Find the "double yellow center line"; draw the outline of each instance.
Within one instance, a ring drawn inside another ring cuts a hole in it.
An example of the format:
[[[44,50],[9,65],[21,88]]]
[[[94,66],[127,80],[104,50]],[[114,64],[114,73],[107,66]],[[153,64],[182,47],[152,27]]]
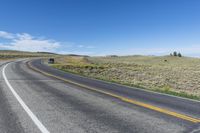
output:
[[[191,117],[186,115],[171,111],[167,109],[165,109],[152,105],[148,104],[128,98],[118,95],[108,92],[102,90],[96,89],[92,87],[82,84],[69,80],[59,77],[43,71],[36,68],[31,65],[29,61],[28,64],[27,62],[28,66],[28,67],[35,71],[36,71],[45,75],[48,76],[61,80],[65,82],[73,84],[83,88],[97,92],[103,94],[119,99],[124,102],[129,103],[143,107],[149,109],[162,113],[172,116],[188,121],[195,123],[200,123],[200,119]]]

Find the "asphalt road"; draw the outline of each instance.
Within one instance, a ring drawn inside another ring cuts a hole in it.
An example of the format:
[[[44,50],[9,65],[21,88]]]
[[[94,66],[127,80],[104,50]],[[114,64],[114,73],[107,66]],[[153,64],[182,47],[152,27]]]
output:
[[[0,63],[1,69],[0,80],[0,133],[39,133],[43,132],[62,133],[87,133],[106,132],[111,133],[115,132],[126,133],[191,133],[200,133],[200,123],[198,122],[200,115],[200,102],[150,92],[141,90],[136,88],[131,88],[115,84],[112,84],[98,80],[94,80],[63,72],[52,68],[42,64],[40,60],[34,60],[30,62],[31,67],[33,67],[49,74],[49,76],[45,76],[44,73],[38,73],[27,66],[27,60],[12,62],[6,65],[4,61]],[[58,77],[72,81],[74,83],[68,83],[63,80],[55,78]],[[49,77],[51,73],[56,76],[56,77]],[[168,115],[166,111],[171,111]],[[90,88],[94,88],[94,90],[88,89]],[[176,115],[171,114],[172,112]],[[193,119],[198,121],[196,122]]]

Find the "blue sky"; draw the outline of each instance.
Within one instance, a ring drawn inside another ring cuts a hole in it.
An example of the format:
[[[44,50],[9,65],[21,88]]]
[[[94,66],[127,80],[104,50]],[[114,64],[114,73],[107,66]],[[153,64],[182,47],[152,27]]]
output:
[[[174,51],[174,50],[179,51],[188,56],[200,56],[200,0],[0,0],[0,49],[10,49],[30,51],[46,51],[66,54],[71,53],[77,54],[100,55],[108,55],[112,54],[125,55],[141,54],[150,55],[164,55]]]

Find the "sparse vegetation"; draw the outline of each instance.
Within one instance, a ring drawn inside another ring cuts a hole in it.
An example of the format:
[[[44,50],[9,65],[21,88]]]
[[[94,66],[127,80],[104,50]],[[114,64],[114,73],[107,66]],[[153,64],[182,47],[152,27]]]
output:
[[[28,52],[20,51],[4,50],[0,50],[0,59],[3,60],[17,58],[21,58],[36,57],[45,57],[54,56],[58,56],[57,54],[45,52]]]
[[[134,86],[147,89],[164,93],[176,95],[196,99],[200,99],[200,59],[194,58],[185,57],[179,58],[172,56],[154,57],[156,56],[125,56],[121,57],[119,56],[114,58],[112,57],[96,57],[66,56],[64,57],[56,58],[53,67],[66,71],[90,77],[104,80],[118,83],[130,86]]]

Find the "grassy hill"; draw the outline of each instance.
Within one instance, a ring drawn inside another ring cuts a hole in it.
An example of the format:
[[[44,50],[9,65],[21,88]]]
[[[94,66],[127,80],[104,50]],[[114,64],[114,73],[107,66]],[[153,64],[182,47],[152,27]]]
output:
[[[0,59],[7,59],[20,58],[35,57],[46,57],[53,56],[57,56],[57,54],[45,52],[31,52],[21,51],[7,50],[0,50]]]
[[[81,57],[69,56],[61,57],[56,59],[56,64],[52,65],[55,67],[62,70],[90,77],[118,83],[130,86],[134,86],[151,90],[156,91],[187,97],[196,99],[200,99],[200,59],[196,58],[182,57],[164,56],[160,57],[154,56],[140,56],[124,56],[94,57]]]

